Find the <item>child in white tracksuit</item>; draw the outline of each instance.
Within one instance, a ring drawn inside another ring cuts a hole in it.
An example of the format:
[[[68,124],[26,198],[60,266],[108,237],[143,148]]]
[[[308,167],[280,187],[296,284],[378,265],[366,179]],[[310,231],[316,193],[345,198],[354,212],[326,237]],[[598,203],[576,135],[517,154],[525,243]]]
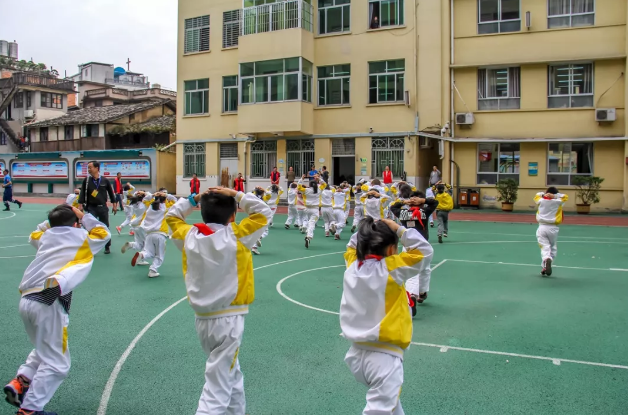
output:
[[[309,222],[309,216],[303,200],[303,195],[299,192],[297,187],[297,211],[300,231],[303,235],[307,230],[307,225]]]
[[[57,415],[51,412],[42,412],[68,374],[71,365],[67,329],[69,322],[69,314],[73,292],[88,276],[92,267],[94,256],[105,247],[111,236],[106,226],[90,214],[84,214],[77,209],[63,204],[53,209],[48,215],[48,221],[41,224],[30,236],[30,242],[37,250],[36,256],[26,270],[19,287],[21,298],[19,305],[19,311],[30,341],[35,347],[17,373],[17,377],[4,387],[7,402],[21,408],[18,415],[39,414]]]
[[[314,236],[314,230],[319,219],[320,191],[317,182],[312,180],[307,188],[301,184],[305,177],[305,175],[298,183],[298,192],[302,195],[306,211],[305,214],[308,218],[307,227],[307,233],[305,239],[305,247],[309,248],[311,241]]]
[[[334,219],[333,209],[332,205],[333,193],[331,188],[323,181],[319,186],[319,190],[321,194],[320,199],[320,206],[321,216],[324,222],[325,236],[328,237],[330,236],[330,226]]]
[[[556,257],[557,251],[557,239],[559,231],[559,226],[562,222],[563,218],[563,208],[564,204],[568,199],[567,195],[559,193],[555,187],[549,187],[545,193],[541,192],[536,195],[534,200],[538,207],[536,218],[539,225],[536,234],[538,243],[541,249],[542,261],[542,268],[541,275],[552,276],[552,264]]]
[[[298,203],[298,194],[297,183],[291,183],[289,188],[287,197],[288,201],[288,216],[285,225],[285,229],[289,229],[294,222],[294,227],[299,228],[301,225],[299,216],[299,212],[297,207]]]
[[[340,323],[343,336],[353,343],[345,357],[345,361],[357,381],[369,387],[363,415],[404,414],[400,401],[400,395],[403,382],[403,356],[411,341],[413,327],[404,283],[418,273],[424,260],[431,259],[433,250],[429,243],[414,229],[407,229],[388,219],[376,221],[370,216],[363,220],[357,233],[352,236],[345,254],[347,269],[344,274],[343,293],[340,308]],[[399,240],[406,251],[397,255]]]
[[[426,198],[432,198],[432,200],[435,196],[433,191],[431,187],[428,187],[425,194],[426,194]],[[429,216],[429,223],[430,227],[434,227],[434,217],[435,213],[434,213]]]
[[[354,214],[351,232],[355,232],[360,222],[364,217],[364,205],[362,199],[362,195],[368,191],[369,187],[362,182],[358,182],[353,188],[354,196]]]
[[[385,218],[385,209],[387,208],[390,198],[385,194],[380,193],[373,188],[369,188],[368,192],[362,192],[361,199],[364,206],[364,213],[366,217],[371,217],[376,220],[383,219]]]
[[[334,240],[339,240],[342,231],[346,225],[346,215],[345,215],[347,200],[347,193],[349,193],[349,189],[339,187],[332,190],[333,196],[332,201],[333,215],[333,219],[330,225],[330,230],[334,235]]]
[[[172,232],[172,239],[178,249],[183,251],[183,264],[185,283],[190,304],[196,315],[196,330],[202,346],[208,357],[206,365],[205,382],[196,415],[212,415],[221,414],[244,415],[246,408],[243,379],[238,357],[243,335],[245,317],[254,298],[254,279],[251,249],[269,224],[271,217],[270,207],[254,196],[229,189],[217,188],[203,194],[180,199],[167,213],[166,220]],[[204,224],[188,225],[185,220],[199,200],[202,204],[201,212]],[[235,223],[237,204],[250,216],[239,223]]]
[[[131,206],[130,200],[134,194],[136,188],[129,183],[128,183],[123,187],[124,192],[123,193],[123,201],[124,205],[125,221],[120,225],[116,227],[118,234],[121,234],[121,232],[125,227],[130,225],[133,215],[133,209],[129,207]]]
[[[263,200],[267,203],[271,210],[273,217],[273,219],[279,204],[280,197],[283,193],[283,189],[276,185],[272,185],[267,188],[263,197]],[[273,221],[271,217],[269,228],[273,226]],[[263,238],[268,235],[268,230],[265,235],[261,238]]]
[[[124,254],[129,248],[137,252],[141,252],[144,248],[146,238],[146,234],[144,230],[141,226],[154,197],[151,193],[140,191],[133,196],[131,206],[133,213],[132,219],[130,224],[132,232],[134,233],[134,242],[126,242],[120,250]],[[150,264],[142,258],[138,257],[135,264],[143,266]]]

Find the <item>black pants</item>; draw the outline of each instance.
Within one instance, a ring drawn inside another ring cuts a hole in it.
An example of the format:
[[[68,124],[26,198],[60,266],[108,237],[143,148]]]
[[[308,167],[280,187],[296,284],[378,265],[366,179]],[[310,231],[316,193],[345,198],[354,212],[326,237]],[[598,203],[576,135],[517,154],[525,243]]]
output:
[[[121,211],[124,211],[123,195],[121,194],[116,194],[116,200]]]
[[[87,205],[87,212],[91,214],[108,227],[109,227],[109,211],[107,205]],[[111,244],[111,240],[106,244],[105,248],[108,250]]]

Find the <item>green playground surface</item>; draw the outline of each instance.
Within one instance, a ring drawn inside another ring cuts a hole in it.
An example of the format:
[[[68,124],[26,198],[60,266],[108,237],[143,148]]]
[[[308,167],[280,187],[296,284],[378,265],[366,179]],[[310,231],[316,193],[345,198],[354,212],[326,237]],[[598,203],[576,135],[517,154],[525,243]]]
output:
[[[435,229],[431,233],[435,250],[430,296],[419,308],[414,324],[413,343],[404,358],[405,381],[401,397],[406,414],[627,414],[628,406],[628,237],[622,228],[564,225],[560,232],[553,277],[540,278],[540,255],[535,236],[536,225],[475,222],[450,222],[450,234],[442,245],[435,242]],[[132,253],[120,254],[120,247],[132,236],[118,236],[114,228],[112,255],[98,254],[88,280],[75,291],[70,317],[69,342],[73,363],[69,376],[46,409],[63,415],[194,414],[203,385],[206,359],[194,329],[194,314],[186,302],[180,252],[168,241],[165,261],[158,278],[149,280],[147,267],[130,267]],[[255,259],[256,299],[247,317],[240,361],[245,380],[247,415],[283,414],[358,414],[364,407],[366,388],[356,382],[343,361],[350,344],[340,336],[338,316],[344,267],[342,254],[350,234],[348,227],[339,242],[326,237],[319,226],[310,249],[304,248],[303,237],[296,229],[283,229],[284,215],[276,215],[274,225]],[[24,205],[24,209],[0,214],[0,309],[4,322],[0,337],[1,350],[0,381],[9,382],[31,349],[17,309],[20,296],[17,289],[24,271],[35,254],[26,237],[44,219],[51,205]],[[9,405],[2,403],[0,414],[14,413]],[[112,226],[123,222],[124,216],[111,216]],[[190,218],[191,223],[201,221],[198,210]]]

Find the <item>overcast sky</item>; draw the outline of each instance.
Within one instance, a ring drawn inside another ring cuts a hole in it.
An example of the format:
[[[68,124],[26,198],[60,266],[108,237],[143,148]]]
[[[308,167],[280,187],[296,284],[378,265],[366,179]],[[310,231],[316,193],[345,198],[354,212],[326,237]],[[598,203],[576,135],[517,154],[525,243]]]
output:
[[[177,0],[0,0],[0,40],[17,41],[19,48],[19,59],[31,60],[51,66],[58,70],[62,77],[67,70],[68,76],[77,73],[79,64],[93,61],[113,64],[126,68],[127,57],[131,60],[130,70],[147,75],[151,83],[158,83],[170,89],[176,89]]]

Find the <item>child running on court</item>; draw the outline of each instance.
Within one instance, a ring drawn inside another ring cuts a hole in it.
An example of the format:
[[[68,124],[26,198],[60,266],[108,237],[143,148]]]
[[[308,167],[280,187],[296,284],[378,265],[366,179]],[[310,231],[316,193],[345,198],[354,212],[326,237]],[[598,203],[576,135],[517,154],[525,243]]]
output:
[[[450,194],[446,190],[446,186],[443,184],[438,184],[436,187],[436,191],[435,198],[438,202],[438,206],[436,211],[438,222],[438,242],[441,243],[443,242],[442,237],[448,237],[448,221],[449,213],[453,208],[453,200]]]
[[[345,357],[345,361],[357,381],[366,385],[369,389],[366,396],[366,406],[362,413],[366,415],[383,414],[404,415],[399,396],[403,382],[403,356],[412,339],[413,326],[404,282],[419,273],[422,261],[429,261],[434,253],[431,245],[414,229],[407,229],[391,220],[375,220],[369,216],[361,222],[357,233],[352,236],[345,254],[347,269],[344,274],[343,293],[340,308],[340,323],[344,337],[353,343]],[[406,251],[397,255],[399,240]]]
[[[366,217],[371,217],[376,220],[384,219],[385,217],[387,206],[390,199],[386,194],[379,193],[375,188],[370,188],[366,193],[362,193],[361,199],[364,206],[364,213]]]
[[[359,180],[353,188],[354,196],[354,213],[351,231],[352,233],[355,232],[360,222],[364,217],[364,205],[362,199],[363,192],[368,191],[368,186],[365,185],[363,180]]]
[[[130,198],[130,207],[133,213],[132,219],[130,225],[134,238],[134,242],[126,242],[120,250],[124,254],[128,249],[132,249],[137,252],[141,252],[144,248],[146,235],[141,225],[146,216],[147,210],[153,199],[153,195],[147,192],[139,191]],[[139,257],[135,264],[143,266],[149,265],[149,263]]]
[[[67,205],[78,209],[79,207],[78,200],[80,193],[80,189],[76,189],[75,188],[74,193],[69,194],[66,199],[65,204]]]
[[[342,231],[346,225],[346,215],[345,215],[347,200],[347,193],[349,193],[349,189],[344,187],[338,187],[333,189],[332,190],[332,220],[330,224],[330,230],[334,235],[334,240],[339,240]]]
[[[298,183],[298,191],[302,196],[306,210],[305,214],[309,218],[307,224],[307,233],[305,239],[305,247],[308,249],[314,236],[314,231],[319,218],[320,192],[319,193],[318,183],[314,180],[310,181],[309,187],[303,187],[302,182],[306,177],[304,174],[302,178]]]
[[[180,199],[165,216],[172,233],[172,240],[183,253],[185,283],[190,304],[196,314],[196,329],[203,348],[208,357],[206,365],[205,382],[196,415],[230,414],[244,415],[246,406],[243,379],[238,357],[243,335],[245,315],[254,299],[254,280],[252,256],[250,250],[267,227],[272,214],[268,205],[253,195],[226,188],[212,188],[203,194]],[[200,201],[203,223],[193,225],[187,224],[185,219]],[[249,216],[238,224],[235,220],[238,204]]]
[[[267,203],[271,210],[274,219],[274,217],[279,203],[280,197],[284,192],[282,188],[277,185],[271,185],[265,190],[265,194],[262,199]],[[269,227],[273,227],[273,222],[272,217],[270,222]]]
[[[390,207],[391,211],[403,226],[409,229],[414,227],[428,242],[429,236],[428,219],[438,206],[438,201],[432,198],[426,198],[422,192],[418,191],[412,192],[412,188],[405,184],[400,186],[399,199]],[[427,299],[431,277],[431,259],[422,261],[422,266],[420,272],[415,276],[408,280],[406,287],[409,294],[409,303],[412,310],[412,316],[416,316],[416,305],[422,303]]]
[[[25,363],[18,369],[17,376],[3,388],[7,402],[19,408],[18,415],[57,415],[43,410],[69,373],[71,362],[68,346],[67,330],[73,292],[88,276],[92,267],[94,256],[105,247],[111,236],[106,226],[90,214],[66,205],[61,205],[54,208],[48,215],[48,220],[42,223],[30,236],[30,242],[37,250],[36,256],[26,270],[19,288],[22,296],[19,305],[19,312],[29,339],[35,348],[29,355]]]
[[[125,221],[120,225],[116,227],[118,234],[120,235],[125,226],[129,226],[132,220],[133,214],[133,210],[130,206],[130,198],[134,195],[135,187],[128,183],[123,187],[124,192],[123,195],[124,196],[123,201],[124,205]]]
[[[563,205],[568,199],[567,195],[559,193],[555,187],[549,187],[545,193],[541,192],[536,195],[534,200],[538,207],[536,218],[539,225],[536,234],[538,243],[541,249],[542,263],[541,276],[552,276],[552,264],[555,260],[557,252],[557,239],[559,231],[559,226],[562,222],[563,218]]]
[[[425,194],[427,198],[434,198],[435,196],[434,191],[433,193],[432,187],[428,187],[426,190]],[[429,216],[429,223],[430,227],[434,227],[434,219],[435,213],[433,213],[433,214]]]
[[[299,228],[301,224],[300,223],[299,211],[297,207],[298,203],[298,192],[297,185],[294,181],[293,183],[291,183],[289,188],[287,197],[288,201],[288,216],[285,225],[285,229],[290,229],[290,227],[294,222],[294,227]]]
[[[318,186],[321,194],[320,199],[320,206],[321,216],[324,222],[325,236],[328,237],[330,236],[330,226],[334,220],[333,209],[332,205],[333,203],[333,192],[331,187],[327,186],[327,185],[324,181]]]

